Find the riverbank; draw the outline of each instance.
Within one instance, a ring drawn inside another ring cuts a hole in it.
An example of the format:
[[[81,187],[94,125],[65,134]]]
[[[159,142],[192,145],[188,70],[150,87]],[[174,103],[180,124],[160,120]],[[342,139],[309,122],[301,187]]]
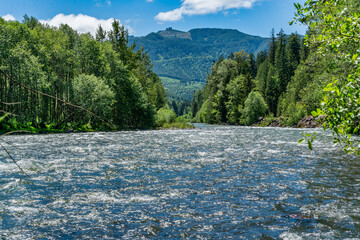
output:
[[[324,122],[324,118],[323,116],[316,118],[313,116],[306,116],[300,120],[297,124],[293,125],[286,124],[286,123],[285,119],[281,117],[274,118],[260,118],[258,122],[253,124],[252,126],[263,127],[283,127],[304,128],[315,128],[320,127],[322,126]]]
[[[324,117],[316,118],[312,116],[307,116],[302,119],[295,125],[289,125],[285,124],[285,120],[281,117],[276,118],[274,117],[260,118],[258,122],[257,122],[250,126],[259,127],[281,127],[304,128],[314,128],[321,127],[324,122]],[[95,132],[99,131],[106,132],[111,132],[111,130],[101,129],[94,129],[88,126],[76,129],[72,128],[57,129],[47,128],[37,128],[33,126],[28,126],[23,128],[17,129],[12,129],[8,131],[4,130],[0,132],[0,136],[2,135],[11,133],[16,134],[51,134],[74,133]],[[196,126],[183,121],[175,121],[177,122],[163,124],[161,127],[145,129],[140,130],[171,130],[188,129],[192,129]],[[137,131],[141,129],[127,129],[119,129],[116,131]],[[232,125],[230,124],[219,124],[222,125]]]
[[[107,132],[124,131],[122,132],[129,131],[152,130],[170,130],[191,129],[195,128],[193,124],[189,123],[179,122],[174,122],[176,123],[167,124],[167,123],[160,127],[149,128],[145,129],[138,129],[124,128],[115,130],[103,129],[84,128],[80,129],[67,128],[63,129],[50,129],[52,128],[45,129],[33,127],[29,128],[23,128],[4,130],[0,130],[0,136],[9,135],[15,135],[38,134],[62,134],[75,133],[98,132]]]

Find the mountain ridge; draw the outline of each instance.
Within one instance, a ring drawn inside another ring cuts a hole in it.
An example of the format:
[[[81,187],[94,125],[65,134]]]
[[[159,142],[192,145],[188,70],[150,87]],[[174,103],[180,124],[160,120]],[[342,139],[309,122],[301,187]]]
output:
[[[243,33],[235,29],[207,28],[198,28],[192,29],[186,32],[174,29],[170,27],[163,30],[151,33],[142,37],[129,36],[129,44],[135,43],[138,49],[141,45],[147,51],[154,66],[153,71],[161,77],[166,77],[180,80],[184,84],[188,85],[197,82],[205,83],[207,75],[214,61],[218,60],[220,56],[226,57],[232,52],[236,52],[244,50],[248,53],[256,54],[259,52],[267,49],[269,38],[264,38],[259,36],[255,36]],[[192,94],[187,93],[187,97]]]

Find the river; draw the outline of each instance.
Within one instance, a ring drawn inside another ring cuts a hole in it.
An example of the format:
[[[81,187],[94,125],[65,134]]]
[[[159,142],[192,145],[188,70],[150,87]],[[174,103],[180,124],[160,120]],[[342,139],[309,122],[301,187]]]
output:
[[[318,129],[308,130],[281,128],[257,128],[230,126],[212,126],[199,124],[194,130],[170,130],[98,133],[7,136],[0,139],[3,144],[29,176],[24,176],[4,151],[0,150],[0,238],[5,239],[298,239],[339,239],[360,237],[360,162],[357,157],[347,155],[332,144],[331,134]],[[319,140],[314,143],[314,151],[310,151],[305,144],[297,144],[303,132],[319,132]]]

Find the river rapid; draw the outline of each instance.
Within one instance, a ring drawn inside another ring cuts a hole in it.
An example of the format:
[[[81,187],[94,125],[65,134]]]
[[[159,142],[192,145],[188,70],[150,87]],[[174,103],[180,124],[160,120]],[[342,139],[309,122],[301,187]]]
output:
[[[29,177],[24,176],[3,150],[0,151],[0,239],[347,239],[359,239],[360,231],[360,161],[357,157],[347,155],[332,144],[331,133],[320,130],[307,130],[280,128],[257,128],[230,126],[212,126],[199,124],[192,130],[172,130],[42,135],[7,136],[0,140]],[[305,144],[297,144],[303,132],[319,132],[318,140],[314,145],[314,151],[310,151]]]

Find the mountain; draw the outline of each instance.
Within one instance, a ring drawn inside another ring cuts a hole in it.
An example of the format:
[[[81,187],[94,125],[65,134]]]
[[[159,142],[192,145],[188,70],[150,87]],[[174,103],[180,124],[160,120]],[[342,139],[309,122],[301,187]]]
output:
[[[248,53],[255,53],[267,49],[269,39],[250,35],[240,32],[237,30],[208,28],[194,29],[187,32],[176,30],[168,27],[167,29],[156,33],[151,33],[143,37],[129,37],[129,44],[136,43],[137,47],[142,46],[147,51],[154,66],[153,71],[162,78],[164,85],[168,92],[168,95],[178,95],[181,99],[190,100],[194,90],[205,83],[207,74],[210,70],[211,65],[221,56],[227,57],[232,52],[236,52],[244,50]],[[174,84],[167,85],[166,79],[175,79],[180,81],[180,86],[173,88]],[[181,90],[180,96],[173,91],[185,88],[192,90]],[[196,83],[196,87],[188,87]]]

